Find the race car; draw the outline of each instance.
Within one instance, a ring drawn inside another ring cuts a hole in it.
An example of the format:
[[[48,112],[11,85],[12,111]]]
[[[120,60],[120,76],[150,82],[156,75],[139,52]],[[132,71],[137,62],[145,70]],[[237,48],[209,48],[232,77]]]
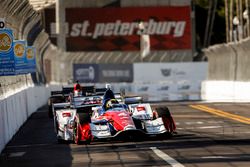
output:
[[[76,96],[80,96],[85,95],[89,93],[92,94],[95,92],[95,87],[93,86],[86,86],[81,88],[83,89],[79,92],[74,91],[74,87],[70,86],[62,87],[62,90],[55,91],[51,91],[51,95],[48,99],[48,114],[49,118],[53,118],[52,105],[52,104],[57,103],[63,103],[68,101],[71,94],[75,95]]]
[[[167,136],[171,135],[175,133],[176,127],[175,123],[167,107],[161,107],[152,109],[149,103],[125,104],[119,103],[114,99],[110,99],[115,101],[110,103],[108,108],[103,114],[103,110],[100,106],[98,107],[94,107],[93,109],[90,126],[91,126],[91,131],[94,138],[101,138],[116,137],[123,136],[121,137],[138,138],[141,136],[146,136],[166,134]]]
[[[51,91],[51,95],[48,99],[48,114],[49,118],[52,118],[53,117],[52,108],[53,103],[61,103],[66,101],[65,98],[65,97],[62,92],[63,91]]]
[[[111,138],[118,137],[122,138],[125,137],[138,137],[146,135],[171,134],[175,132],[175,123],[167,107],[163,108],[152,109],[149,103],[126,104],[118,101],[117,99],[110,99],[105,101],[105,94],[104,97],[97,95],[95,96],[75,96],[70,103],[62,103],[54,104],[55,116],[54,118],[56,134],[57,132],[58,141],[67,140],[73,141],[78,144],[84,141],[89,143],[95,139]],[[131,102],[131,98],[124,101]]]
[[[92,107],[101,105],[102,100],[102,96],[72,96],[71,101],[66,103],[57,103],[53,104],[54,121],[54,125],[55,131],[57,135],[58,142],[67,141],[73,141],[78,144],[82,141],[90,142],[92,139],[89,122],[90,123],[91,122],[90,117],[90,112]]]

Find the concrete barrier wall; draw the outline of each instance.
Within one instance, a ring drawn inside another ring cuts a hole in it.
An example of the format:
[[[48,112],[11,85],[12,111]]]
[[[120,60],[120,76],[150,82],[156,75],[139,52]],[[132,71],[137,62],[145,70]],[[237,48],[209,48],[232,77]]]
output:
[[[6,28],[12,28],[15,39],[22,40],[26,40],[28,45],[32,45],[36,47],[37,51],[36,59],[37,61],[37,71],[32,80],[32,76],[29,74],[25,75],[11,76],[0,76],[0,153],[7,142],[8,142],[30,115],[47,102],[49,90],[42,86],[38,86],[34,87],[34,77],[39,84],[44,81],[42,65],[42,56],[44,52],[50,44],[50,42],[47,34],[43,31],[42,26],[41,15],[33,9],[28,0],[17,1],[7,0],[4,1],[0,1],[0,18],[4,18],[6,23]]]
[[[48,98],[50,95],[50,91],[55,88],[51,87],[37,86],[35,87],[30,87],[3,99],[0,102],[0,152],[2,151],[4,147],[23,124],[32,113],[33,113],[39,108],[47,103]]]
[[[216,80],[237,81],[250,81],[250,70],[248,67],[250,63],[250,58],[249,56],[250,52],[249,48],[250,44],[250,39],[247,39],[240,42],[235,43],[223,44],[215,45],[204,50],[205,56],[207,56],[209,64],[208,65],[208,76],[207,80]]]
[[[250,90],[250,82],[229,81],[205,81],[202,83],[201,98],[202,99],[207,101],[216,102],[250,102],[250,94],[248,90]]]
[[[216,45],[204,50],[204,52],[208,59],[208,73],[206,81],[203,81],[202,86],[202,100],[215,101],[250,101],[249,93],[248,91],[250,87],[250,70],[249,66],[250,62],[250,48],[249,50],[250,42],[249,38],[240,42],[234,43]]]
[[[208,80],[234,80],[235,78],[235,68],[236,70],[235,60],[236,56],[234,51],[232,47],[230,45],[226,45],[222,44],[224,45],[218,45],[208,48],[210,49],[205,50],[205,54],[208,58],[208,63],[209,61],[208,68]]]

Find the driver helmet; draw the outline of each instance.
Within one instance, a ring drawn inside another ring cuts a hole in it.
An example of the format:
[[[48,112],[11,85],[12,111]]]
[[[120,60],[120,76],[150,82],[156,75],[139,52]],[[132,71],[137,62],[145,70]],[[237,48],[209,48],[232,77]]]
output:
[[[106,105],[106,109],[108,109],[112,108],[113,104],[119,104],[119,102],[115,99],[112,99],[108,100]]]

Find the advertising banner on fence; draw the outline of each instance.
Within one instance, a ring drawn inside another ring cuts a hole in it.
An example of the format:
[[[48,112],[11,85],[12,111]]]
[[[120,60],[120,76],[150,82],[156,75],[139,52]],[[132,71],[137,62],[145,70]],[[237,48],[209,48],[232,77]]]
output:
[[[14,42],[14,49],[15,65],[15,71],[16,75],[21,74],[26,74],[28,72],[27,67],[26,50],[26,42],[22,40],[17,40],[15,41]]]
[[[150,101],[163,101],[168,100],[172,101],[177,100],[199,100],[201,92],[201,83],[206,79],[207,71],[207,62],[189,62],[183,63],[184,62],[180,63],[134,63],[134,89],[133,91],[137,94],[142,96],[146,99]]]
[[[133,65],[131,64],[74,64],[73,67],[73,71],[74,81],[78,80],[83,83],[90,82],[97,82],[101,83],[108,82],[133,82]]]
[[[99,66],[96,64],[74,64],[73,67],[73,71],[74,81],[78,80],[80,82],[85,83],[89,83],[98,82]]]
[[[35,47],[31,46],[27,46],[26,49],[26,53],[27,65],[27,69],[28,73],[31,73],[36,72],[36,51]]]
[[[0,76],[16,75],[15,74],[15,63],[14,59],[13,44],[13,33],[11,29],[4,28],[6,29],[0,29]]]
[[[99,68],[99,74],[100,72],[99,78],[99,82],[133,82],[133,65],[131,64],[101,64]]]
[[[66,8],[66,21],[65,26],[67,51],[140,51],[140,36],[145,35],[149,35],[150,37],[151,50],[179,50],[184,49],[186,50],[191,49],[191,29],[190,6],[183,6],[181,7],[173,6],[166,7],[144,7],[106,8]],[[46,27],[46,31],[53,37],[52,41],[55,41],[56,34],[55,27],[55,11],[47,8],[45,12]],[[145,28],[142,32],[139,27],[139,22],[143,22]]]
[[[205,62],[181,62],[179,63],[135,63],[134,66],[134,82],[170,82],[184,80],[203,80],[206,78],[207,68],[207,63]]]

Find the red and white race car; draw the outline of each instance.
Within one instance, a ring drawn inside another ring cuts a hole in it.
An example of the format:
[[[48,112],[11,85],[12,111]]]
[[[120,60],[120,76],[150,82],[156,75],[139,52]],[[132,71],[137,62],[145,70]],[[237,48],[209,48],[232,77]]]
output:
[[[78,96],[76,97],[72,97],[71,103],[61,103],[53,104],[54,114],[55,112],[54,120],[56,133],[59,141],[66,140],[71,140],[78,144],[83,141],[88,143],[96,139],[111,138],[118,137],[122,138],[129,137],[133,137],[137,138],[146,135],[171,134],[175,132],[176,127],[173,119],[167,107],[152,109],[149,103],[143,103],[127,104],[119,102],[115,99],[109,99],[103,104],[103,96]],[[104,105],[107,106],[105,110],[103,109]]]

